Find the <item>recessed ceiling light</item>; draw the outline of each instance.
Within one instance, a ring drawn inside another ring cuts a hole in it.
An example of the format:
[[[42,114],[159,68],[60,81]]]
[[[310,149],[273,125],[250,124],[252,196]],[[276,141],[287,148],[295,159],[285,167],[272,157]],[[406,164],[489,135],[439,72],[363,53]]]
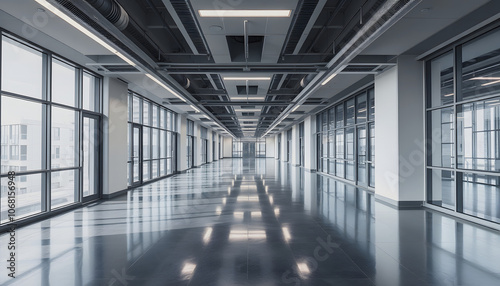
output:
[[[223,30],[222,26],[217,25],[213,25],[209,27],[210,30],[216,32],[222,31]]]
[[[290,17],[291,13],[291,10],[198,10],[200,17]]]
[[[269,80],[272,78],[268,77],[225,77],[222,79],[226,80],[237,81],[254,80]]]

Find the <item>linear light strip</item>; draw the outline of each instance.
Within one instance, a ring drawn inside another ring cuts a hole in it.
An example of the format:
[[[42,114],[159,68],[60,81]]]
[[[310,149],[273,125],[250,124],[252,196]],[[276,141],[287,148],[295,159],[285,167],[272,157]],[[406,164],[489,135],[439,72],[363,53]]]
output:
[[[250,80],[248,81],[255,80],[253,81],[262,80],[271,80],[271,77],[223,77],[224,80],[233,81],[241,81]]]
[[[291,17],[291,10],[198,10],[200,17]]]
[[[126,56],[121,53],[101,39],[96,35],[71,18],[63,12],[45,0],[34,0],[38,3],[69,24],[96,42],[109,51],[113,53],[119,57],[127,63],[135,67],[138,65],[134,62]]]

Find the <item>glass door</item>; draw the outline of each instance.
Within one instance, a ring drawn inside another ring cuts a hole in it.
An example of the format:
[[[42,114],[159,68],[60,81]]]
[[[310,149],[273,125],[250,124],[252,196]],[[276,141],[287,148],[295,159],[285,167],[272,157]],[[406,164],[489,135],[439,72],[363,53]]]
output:
[[[83,188],[82,201],[84,202],[96,199],[100,196],[101,192],[100,183],[101,166],[100,162],[101,154],[100,117],[96,115],[83,114],[83,150],[82,154],[83,158],[82,162],[83,174]]]
[[[142,176],[143,178],[142,172],[143,168],[142,167],[142,151],[143,146],[142,141],[142,126],[137,124],[133,124],[132,129],[132,186],[142,184]]]
[[[255,157],[255,143],[253,142],[243,142],[243,158],[250,158]]]

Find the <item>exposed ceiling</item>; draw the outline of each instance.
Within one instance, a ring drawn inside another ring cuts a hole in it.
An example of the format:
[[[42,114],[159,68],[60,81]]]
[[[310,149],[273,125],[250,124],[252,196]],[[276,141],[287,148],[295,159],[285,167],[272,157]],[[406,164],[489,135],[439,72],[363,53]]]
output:
[[[50,13],[43,25],[39,24],[41,7],[35,0],[19,0],[2,3],[0,12],[26,23],[79,53],[80,62],[101,73],[127,81],[130,89],[148,96],[217,130],[238,137],[259,137],[277,132],[332,103],[348,87],[361,83],[395,64],[396,56],[410,51],[415,52],[415,47],[461,18],[491,1],[404,0],[251,0],[212,1],[200,0],[84,0],[78,1],[52,0],[53,5],[112,44],[138,64],[132,66]],[[290,17],[200,17],[199,10],[291,10]],[[146,72],[154,76],[171,88],[168,92],[146,76]],[[0,17],[0,24],[9,26],[5,17]]]

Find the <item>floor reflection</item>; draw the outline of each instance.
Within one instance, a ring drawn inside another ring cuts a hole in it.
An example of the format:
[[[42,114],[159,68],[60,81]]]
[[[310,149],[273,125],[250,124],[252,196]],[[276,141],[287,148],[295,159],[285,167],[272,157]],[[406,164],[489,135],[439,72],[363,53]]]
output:
[[[18,265],[16,279],[8,278],[5,259],[1,263],[0,285],[330,285],[500,285],[500,233],[459,221],[444,215],[426,210],[397,210],[375,201],[373,194],[328,177],[318,175],[273,159],[225,159],[130,191],[126,196],[98,203],[19,229],[17,233],[18,245],[17,259]],[[10,238],[4,233],[0,238],[0,243],[5,246]],[[7,252],[3,248],[0,252],[4,258]]]

